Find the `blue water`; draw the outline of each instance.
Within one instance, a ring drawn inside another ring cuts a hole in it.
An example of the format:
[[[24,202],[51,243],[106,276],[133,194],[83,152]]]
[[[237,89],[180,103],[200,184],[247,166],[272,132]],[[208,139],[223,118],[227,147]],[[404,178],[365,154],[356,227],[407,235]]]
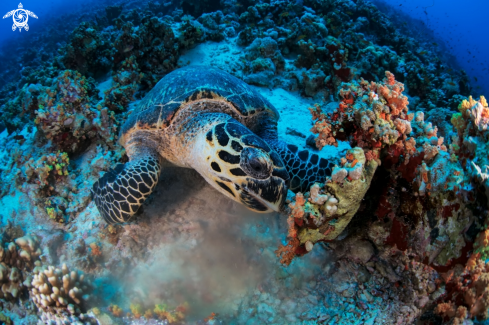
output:
[[[445,44],[448,51],[456,57],[459,64],[468,74],[471,78],[471,83],[477,91],[472,95],[477,96],[489,93],[489,24],[487,24],[487,15],[489,11],[489,1],[485,0],[472,0],[468,1],[448,0],[387,0],[386,3],[414,18],[418,19],[434,32],[434,35],[438,38]]]

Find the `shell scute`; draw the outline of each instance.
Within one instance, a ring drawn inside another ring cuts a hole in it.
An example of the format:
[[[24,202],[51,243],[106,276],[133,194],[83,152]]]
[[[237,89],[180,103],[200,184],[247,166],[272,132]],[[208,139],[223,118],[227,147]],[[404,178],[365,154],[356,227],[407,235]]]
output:
[[[244,116],[252,115],[260,112],[267,111],[278,120],[279,114],[271,104],[251,87],[241,80],[227,73],[216,68],[200,66],[188,66],[174,71],[166,75],[146,96],[130,116],[121,129],[121,135],[125,136],[132,131],[134,127],[138,128],[142,126],[146,129],[166,128],[172,120],[178,110],[191,102],[206,99],[226,102],[240,114]]]

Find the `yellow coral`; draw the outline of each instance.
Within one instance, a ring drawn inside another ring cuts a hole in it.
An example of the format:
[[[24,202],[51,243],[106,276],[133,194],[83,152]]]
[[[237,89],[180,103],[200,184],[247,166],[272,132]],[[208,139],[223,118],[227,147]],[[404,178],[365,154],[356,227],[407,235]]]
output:
[[[469,109],[473,107],[476,103],[475,99],[474,101],[472,97],[473,96],[469,96],[469,100],[464,100],[460,103],[458,107],[459,111],[463,114]]]
[[[488,107],[488,105],[487,101],[484,96],[480,96],[480,103],[481,103],[483,107]]]
[[[48,207],[49,208],[46,208],[47,213],[50,219],[55,219],[57,215],[55,209],[56,208],[52,208]]]
[[[452,115],[451,122],[460,134],[464,130],[466,125],[462,115],[462,113],[455,113]],[[460,109],[460,106],[459,107]]]
[[[134,317],[139,318],[142,316],[142,309],[140,304],[131,304],[130,307],[130,309]]]
[[[157,318],[163,319],[165,317],[166,309],[167,306],[164,304],[156,304],[154,309],[153,312],[159,317]]]

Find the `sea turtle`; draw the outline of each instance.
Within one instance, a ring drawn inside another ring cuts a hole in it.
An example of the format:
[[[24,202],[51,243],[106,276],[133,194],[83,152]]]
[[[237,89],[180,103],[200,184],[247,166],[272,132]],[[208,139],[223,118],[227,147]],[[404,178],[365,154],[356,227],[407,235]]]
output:
[[[29,29],[29,27],[27,23],[28,21],[28,16],[30,16],[37,19],[38,18],[33,12],[23,9],[23,5],[19,2],[18,9],[10,11],[5,16],[4,14],[3,19],[13,16],[13,22],[12,29],[14,32],[18,26],[19,29],[19,33],[24,27],[27,32]]]
[[[300,152],[297,146],[288,144],[278,139],[277,124],[280,115],[270,102],[243,81],[219,69],[206,66],[187,66],[173,71],[162,78],[140,103],[121,128],[120,143],[125,147],[129,162],[105,173],[93,186],[92,191],[97,208],[108,224],[125,222],[135,213],[156,186],[162,166],[169,162],[174,165],[195,169],[206,181],[223,194],[257,212],[279,211],[283,206],[289,188],[294,191],[305,191],[315,182],[324,182],[325,177],[331,173],[333,163],[305,150]]]

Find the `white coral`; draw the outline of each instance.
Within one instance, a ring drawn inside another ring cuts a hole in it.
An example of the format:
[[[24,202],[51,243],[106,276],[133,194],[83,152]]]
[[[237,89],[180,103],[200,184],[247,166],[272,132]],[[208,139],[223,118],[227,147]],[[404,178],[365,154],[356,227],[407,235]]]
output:
[[[85,294],[89,287],[88,283],[84,280],[84,275],[80,274],[75,271],[70,271],[64,263],[61,269],[52,266],[44,267],[37,267],[34,271],[35,275],[32,281],[32,286],[31,293],[32,299],[38,308],[46,311],[57,307],[66,308],[72,313],[76,312],[79,313],[79,310],[75,310],[76,305],[80,305],[82,301],[88,299],[89,296]]]
[[[348,171],[344,168],[334,167],[333,169],[332,176],[331,176],[333,181],[339,183],[343,183],[344,179],[348,176]]]

